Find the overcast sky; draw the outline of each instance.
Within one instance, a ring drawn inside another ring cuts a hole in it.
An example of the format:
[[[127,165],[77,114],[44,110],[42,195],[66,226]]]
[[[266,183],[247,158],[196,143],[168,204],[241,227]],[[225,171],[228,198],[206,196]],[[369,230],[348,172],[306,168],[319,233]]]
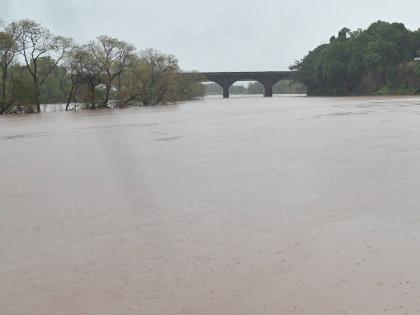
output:
[[[410,29],[420,28],[420,0],[296,0],[149,0],[0,0],[0,16],[6,23],[16,19],[29,18],[38,21],[55,33],[70,36],[83,43],[101,34],[117,37],[133,44],[139,49],[151,47],[176,56],[184,70],[217,71],[287,70],[288,66],[305,55],[307,51],[324,42],[344,26],[354,29],[360,27],[365,28],[372,22],[379,20],[403,22]]]

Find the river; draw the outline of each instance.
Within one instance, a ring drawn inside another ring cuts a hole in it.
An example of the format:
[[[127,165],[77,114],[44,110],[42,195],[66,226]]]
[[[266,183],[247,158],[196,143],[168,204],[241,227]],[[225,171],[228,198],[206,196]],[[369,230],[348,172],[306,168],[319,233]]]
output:
[[[0,117],[0,314],[10,315],[137,314],[145,315],[188,314],[200,315],[357,314],[419,314],[420,307],[420,97],[313,98],[293,96],[249,97],[216,98],[176,105],[124,110],[66,112]]]

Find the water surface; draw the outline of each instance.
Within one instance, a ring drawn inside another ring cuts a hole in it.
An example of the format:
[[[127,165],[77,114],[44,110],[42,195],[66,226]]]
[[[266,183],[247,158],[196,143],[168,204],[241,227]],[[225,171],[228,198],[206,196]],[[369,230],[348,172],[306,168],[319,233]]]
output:
[[[272,98],[251,97],[215,98],[173,106],[93,112],[62,112],[0,117],[0,314],[62,315],[85,314],[145,314],[244,315],[267,314],[419,314],[420,307],[420,98],[314,98],[281,96]]]

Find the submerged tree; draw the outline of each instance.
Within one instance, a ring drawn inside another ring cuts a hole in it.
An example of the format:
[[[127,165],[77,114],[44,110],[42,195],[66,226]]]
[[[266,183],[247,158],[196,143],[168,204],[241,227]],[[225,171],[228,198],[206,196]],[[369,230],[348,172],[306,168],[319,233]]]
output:
[[[176,81],[177,85],[177,101],[189,100],[196,99],[197,97],[201,97],[205,94],[205,89],[204,85],[200,82],[204,81],[204,78],[199,74],[195,72],[189,72],[186,76],[184,72],[177,75]]]
[[[96,109],[97,105],[98,92],[97,89],[99,85],[105,82],[104,75],[103,66],[100,59],[95,55],[97,48],[96,44],[93,42],[91,42],[86,45],[82,46],[82,50],[81,54],[84,56],[81,60],[81,70],[84,82],[87,87],[83,97],[84,102],[85,100],[86,108]]]
[[[40,24],[30,20],[24,20],[12,23],[11,27],[16,28],[18,32],[17,42],[19,43],[19,52],[23,57],[27,69],[31,76],[33,81],[34,101],[36,107],[36,111],[40,113],[40,99],[42,86],[51,72],[63,58],[71,45],[71,40],[61,36],[54,36],[45,28],[40,25]],[[43,57],[47,57],[48,56],[54,56],[54,63],[41,74],[39,70],[39,60]]]
[[[139,56],[133,60],[127,69],[121,76],[121,85],[120,102],[121,106],[133,105],[150,106],[161,104],[171,103],[183,100],[190,100],[204,95],[204,86],[198,81],[203,81],[201,77],[193,72],[187,74],[180,71],[177,60],[174,56],[164,54],[152,49],[148,49],[141,52]]]
[[[60,88],[65,98],[66,103],[65,110],[68,111],[70,105],[74,97],[76,90],[79,86],[86,82],[87,77],[85,63],[84,63],[87,58],[89,58],[87,51],[82,47],[75,45],[70,49],[68,53],[65,57],[63,61],[64,75],[60,80]]]
[[[153,49],[148,49],[141,52],[137,70],[139,71],[139,78],[142,87],[141,102],[143,106],[154,105],[164,103],[171,101],[170,93],[173,86],[176,75],[179,71],[178,62],[174,56],[161,53]]]
[[[110,98],[110,93],[114,83],[118,79],[116,86],[117,94],[117,99],[120,92],[120,82],[121,76],[131,62],[133,61],[135,48],[131,45],[118,39],[106,36],[99,36],[96,41],[90,43],[89,45],[90,51],[94,57],[101,66],[103,74],[102,75],[105,88],[103,106],[107,106]]]
[[[7,102],[7,84],[9,73],[9,69],[13,62],[18,51],[18,46],[17,39],[19,35],[17,28],[12,24],[6,28],[6,32],[0,32],[0,59],[1,81],[1,88],[0,111],[0,115],[7,111],[10,106]]]
[[[176,58],[150,49],[138,54],[132,45],[112,37],[100,36],[84,45],[74,45],[71,39],[53,35],[40,24],[30,20],[21,20],[10,24],[4,33],[0,33],[0,62],[1,78],[0,112],[41,112],[41,103],[65,103],[67,111],[73,101],[78,108],[95,109],[99,107],[118,107],[132,105],[140,105],[145,106],[176,102],[180,100],[196,98],[203,95],[203,89],[195,75],[182,76]]]

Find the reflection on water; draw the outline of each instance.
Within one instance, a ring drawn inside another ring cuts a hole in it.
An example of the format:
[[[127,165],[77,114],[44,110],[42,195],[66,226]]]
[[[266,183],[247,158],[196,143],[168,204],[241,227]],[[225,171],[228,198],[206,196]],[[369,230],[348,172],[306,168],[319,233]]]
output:
[[[366,98],[317,98],[282,96],[265,98],[251,97],[213,98],[177,105],[119,110],[64,112],[0,117],[0,314],[7,314],[242,314],[381,314],[386,310],[391,314],[417,313],[420,292],[419,247],[420,198],[416,187],[420,187],[420,97]]]

